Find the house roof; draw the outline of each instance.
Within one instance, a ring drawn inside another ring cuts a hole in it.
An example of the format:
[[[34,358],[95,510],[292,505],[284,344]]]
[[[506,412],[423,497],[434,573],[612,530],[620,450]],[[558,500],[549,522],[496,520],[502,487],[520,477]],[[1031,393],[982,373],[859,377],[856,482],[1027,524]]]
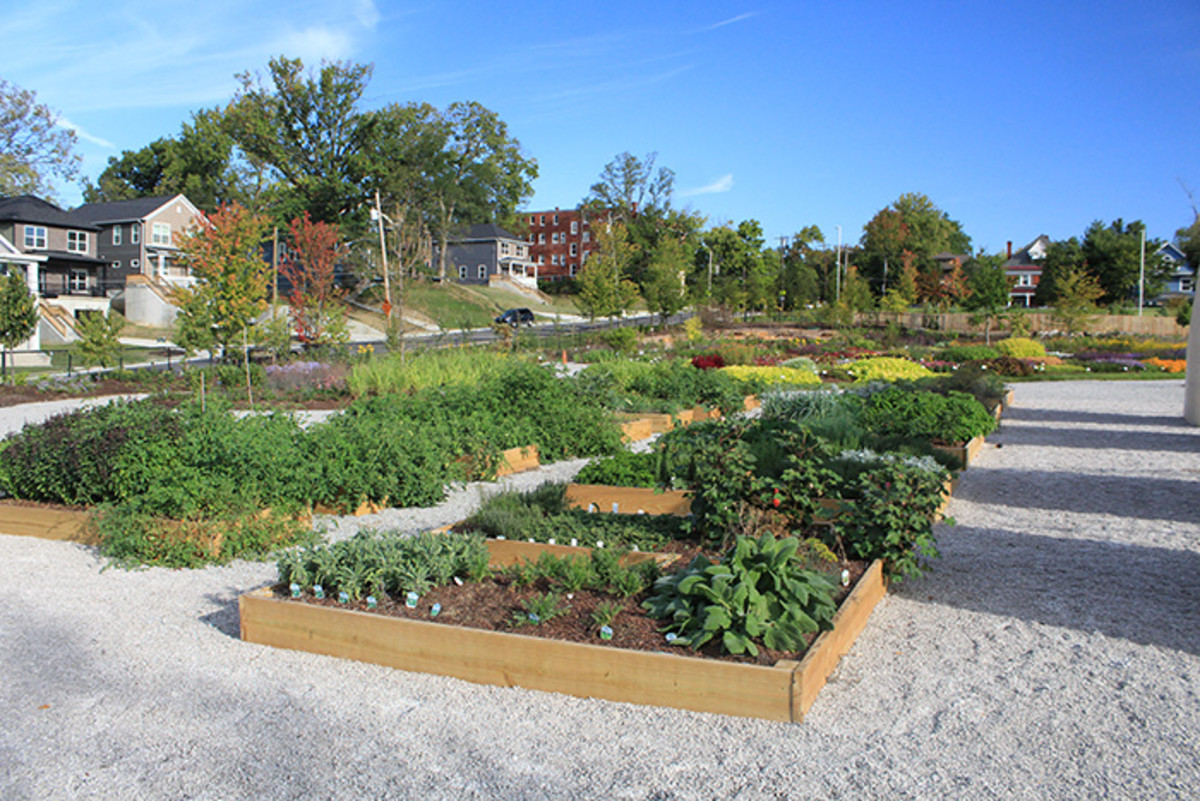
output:
[[[519,240],[519,238],[513,234],[492,223],[483,223],[470,225],[463,236],[454,241],[459,242],[480,241],[487,240],[504,239]]]
[[[143,220],[182,195],[150,197],[98,203],[86,204],[74,209],[71,213],[79,218],[95,224],[113,223]]]
[[[65,211],[52,203],[30,195],[23,195],[16,197],[0,199],[0,221],[43,224],[57,227],[96,231],[101,229],[87,221],[76,217],[70,212]]]
[[[1000,266],[1005,269],[1014,269],[1036,267],[1040,269],[1040,261],[1051,242],[1048,236],[1040,234],[1037,238],[1019,250],[1016,251]],[[1036,258],[1033,254],[1038,251],[1042,254]]]

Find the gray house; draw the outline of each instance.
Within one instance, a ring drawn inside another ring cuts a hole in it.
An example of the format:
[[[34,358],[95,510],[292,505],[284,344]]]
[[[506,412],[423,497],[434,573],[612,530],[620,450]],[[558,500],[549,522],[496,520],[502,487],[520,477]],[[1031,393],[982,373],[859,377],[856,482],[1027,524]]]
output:
[[[447,276],[461,283],[486,284],[496,281],[510,280],[522,285],[537,288],[537,264],[530,258],[528,242],[491,223],[471,225],[463,235],[450,242],[447,247]],[[435,243],[432,253],[431,264],[438,263],[438,249]]]
[[[192,279],[188,271],[177,260],[176,236],[195,224],[200,218],[200,212],[183,194],[171,196],[144,198],[82,205],[70,213],[76,218],[100,229],[97,246],[98,256],[109,263],[108,276],[115,290],[124,290],[127,276],[138,275],[170,285],[190,285]]]
[[[38,256],[35,283],[40,300],[48,301],[75,318],[82,312],[107,312],[109,304],[107,262],[97,256],[97,241],[100,229],[49,202],[26,194],[18,197],[0,199],[0,235],[20,253]]]

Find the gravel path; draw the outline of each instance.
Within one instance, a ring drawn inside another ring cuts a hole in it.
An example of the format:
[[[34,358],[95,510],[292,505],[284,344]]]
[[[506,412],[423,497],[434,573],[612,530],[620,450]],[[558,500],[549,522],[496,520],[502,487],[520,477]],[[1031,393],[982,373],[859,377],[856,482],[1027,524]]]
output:
[[[76,545],[0,535],[4,574],[0,624],[0,799],[468,798],[679,799],[840,798],[965,799],[1196,798],[1200,777],[1200,430],[1182,424],[1182,381],[1021,384],[1016,406],[962,482],[949,510],[959,525],[940,531],[944,557],[924,579],[903,583],[885,599],[802,725],[788,725],[497,688],[242,643],[237,637],[236,596],[273,580],[273,566],[246,562],[198,571],[106,569],[92,550]],[[450,521],[481,491],[473,484],[436,509],[387,512],[355,523],[416,528]],[[337,535],[349,534],[353,523],[338,519]],[[569,475],[579,462],[546,470]],[[521,486],[538,480],[528,474],[509,480]]]

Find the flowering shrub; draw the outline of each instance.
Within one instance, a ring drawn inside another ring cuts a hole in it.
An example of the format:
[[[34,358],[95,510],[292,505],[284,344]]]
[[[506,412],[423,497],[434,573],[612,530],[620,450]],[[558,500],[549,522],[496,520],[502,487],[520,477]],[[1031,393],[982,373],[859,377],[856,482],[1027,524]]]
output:
[[[702,370],[714,369],[718,369],[725,366],[725,359],[719,354],[701,354],[692,358],[691,362],[692,366]]]
[[[846,366],[844,371],[857,382],[880,380],[892,381],[904,379],[915,379],[932,375],[931,371],[919,364],[906,359],[893,357],[872,357],[858,360]]]
[[[1020,337],[1012,337],[996,343],[995,348],[1005,355],[1020,358],[1033,358],[1046,356],[1046,350],[1042,344],[1032,339]]]
[[[962,442],[990,433],[996,426],[995,418],[972,396],[962,392],[950,391],[945,395],[929,392],[905,390],[894,386],[871,395],[861,414],[862,425],[879,436],[893,436],[931,441]]]
[[[773,367],[765,366],[736,365],[722,368],[722,372],[727,374],[740,381],[754,381],[765,387],[788,385],[795,386],[813,386],[822,384],[820,377],[810,370],[778,366]]]
[[[265,369],[267,386],[277,392],[286,392],[312,390],[345,390],[348,371],[344,365],[330,364],[314,361],[302,361],[279,365],[268,365]]]
[[[1158,368],[1169,373],[1184,373],[1186,370],[1186,359],[1165,359],[1153,357],[1144,360],[1144,364]]]

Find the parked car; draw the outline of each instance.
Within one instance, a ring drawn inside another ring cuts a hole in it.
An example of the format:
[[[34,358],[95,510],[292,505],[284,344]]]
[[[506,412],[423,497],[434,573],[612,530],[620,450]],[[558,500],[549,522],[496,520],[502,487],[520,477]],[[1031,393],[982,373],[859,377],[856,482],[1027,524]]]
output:
[[[505,324],[515,327],[522,325],[531,326],[534,321],[534,316],[531,310],[527,308],[516,308],[507,310],[502,314],[494,319],[496,323]]]

